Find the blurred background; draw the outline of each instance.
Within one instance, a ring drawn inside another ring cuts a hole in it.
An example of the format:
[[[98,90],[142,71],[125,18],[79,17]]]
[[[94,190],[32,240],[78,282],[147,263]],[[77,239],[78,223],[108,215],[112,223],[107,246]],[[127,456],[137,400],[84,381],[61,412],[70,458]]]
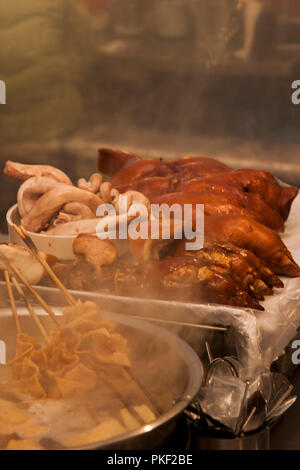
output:
[[[300,185],[299,151],[300,147],[300,106],[291,104],[292,82],[300,78],[300,0],[32,0],[0,0],[0,79],[7,83],[7,104],[0,107],[1,171],[7,159],[31,163],[52,164],[67,172],[72,178],[85,177],[97,169],[97,147],[104,146],[123,149],[148,157],[172,158],[189,154],[216,157],[234,167],[251,167],[268,169],[287,182]],[[5,226],[4,213],[15,201],[18,184],[1,175],[0,212],[3,231]]]

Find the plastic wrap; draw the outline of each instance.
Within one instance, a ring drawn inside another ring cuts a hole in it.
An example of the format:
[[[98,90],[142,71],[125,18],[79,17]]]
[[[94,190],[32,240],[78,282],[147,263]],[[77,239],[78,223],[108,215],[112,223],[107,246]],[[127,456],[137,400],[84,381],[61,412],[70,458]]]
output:
[[[264,365],[268,366],[282,353],[284,349],[295,336],[300,324],[300,278],[282,278],[284,285],[284,289],[275,289],[274,297],[269,297],[261,304],[265,307],[265,312],[255,314],[258,328],[261,333],[261,346],[262,360]],[[293,255],[297,263],[300,264],[300,193],[294,202],[282,236],[284,242]]]

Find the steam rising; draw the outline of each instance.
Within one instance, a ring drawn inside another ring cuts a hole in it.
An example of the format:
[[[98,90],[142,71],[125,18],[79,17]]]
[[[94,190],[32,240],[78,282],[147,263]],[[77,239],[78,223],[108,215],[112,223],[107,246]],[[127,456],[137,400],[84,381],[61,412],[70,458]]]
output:
[[[177,346],[172,342],[140,329],[138,325],[127,325],[117,324],[117,331],[128,339],[129,355],[132,365],[131,373],[139,387],[141,386],[151,401],[158,417],[172,408],[172,405],[184,395],[188,379],[185,362]],[[106,420],[115,419],[120,410],[124,410],[124,402],[109,384],[100,380],[98,388],[89,393],[88,409],[83,402],[74,396],[68,398],[54,399],[30,400],[25,410],[32,418],[35,425],[42,426],[39,440],[41,444],[50,449],[63,447],[69,442],[77,442],[79,434],[85,432],[89,433],[96,423],[100,424]],[[8,345],[9,360],[14,356],[16,333],[14,322],[12,316],[4,317],[3,333]],[[38,334],[30,318],[21,316],[23,329],[38,339]],[[5,387],[0,397],[6,399],[10,396],[22,401],[31,397],[19,393]],[[133,392],[127,406],[140,407],[146,404]],[[9,379],[6,368],[1,370],[1,381]],[[48,318],[43,317],[43,323],[50,329],[50,323]],[[134,426],[130,425],[128,430],[132,430],[142,425],[137,422]],[[157,366],[164,357],[165,365]],[[111,437],[103,435],[102,439]],[[125,428],[119,432],[127,432]]]

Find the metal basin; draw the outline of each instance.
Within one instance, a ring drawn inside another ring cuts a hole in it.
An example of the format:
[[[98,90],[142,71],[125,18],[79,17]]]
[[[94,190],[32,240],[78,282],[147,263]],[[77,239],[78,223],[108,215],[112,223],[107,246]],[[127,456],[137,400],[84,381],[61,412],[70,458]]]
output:
[[[117,331],[127,337],[133,364],[132,372],[142,386],[153,397],[163,410],[161,415],[151,423],[132,431],[110,439],[79,448],[81,449],[101,449],[132,450],[155,449],[159,448],[167,441],[181,417],[183,411],[197,393],[203,377],[203,368],[200,359],[191,347],[184,341],[175,335],[161,328],[144,321],[113,313],[102,312],[103,317],[113,320],[117,325]],[[7,344],[7,361],[12,358],[15,350],[16,336],[16,330],[14,321],[10,308],[0,309],[1,335],[0,339]],[[32,320],[28,315],[25,308],[17,308],[21,320],[22,330],[38,339],[39,334]],[[51,320],[37,307],[36,312],[43,316],[42,320],[45,326]]]

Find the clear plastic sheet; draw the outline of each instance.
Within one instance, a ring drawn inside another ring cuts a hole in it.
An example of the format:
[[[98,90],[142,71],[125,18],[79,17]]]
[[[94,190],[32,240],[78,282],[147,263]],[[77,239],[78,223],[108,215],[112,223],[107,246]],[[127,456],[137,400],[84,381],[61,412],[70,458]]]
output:
[[[256,314],[257,325],[262,337],[261,348],[263,365],[268,366],[282,353],[284,349],[295,336],[300,324],[300,278],[282,278],[284,285],[284,289],[276,289],[273,297],[268,297],[262,304],[265,308],[265,312]],[[300,195],[299,193],[292,206],[290,214],[286,224],[285,231],[282,238],[288,248],[292,253],[296,261],[300,264]]]
[[[280,374],[265,371],[253,380],[244,382],[238,377],[228,375],[224,369],[221,373],[215,373],[206,381],[199,391],[198,397],[186,411],[188,418],[205,434],[208,428],[212,428],[218,433],[226,432],[238,436],[261,429],[264,426],[269,426],[274,422],[293,404],[296,399],[295,391],[286,377]]]

